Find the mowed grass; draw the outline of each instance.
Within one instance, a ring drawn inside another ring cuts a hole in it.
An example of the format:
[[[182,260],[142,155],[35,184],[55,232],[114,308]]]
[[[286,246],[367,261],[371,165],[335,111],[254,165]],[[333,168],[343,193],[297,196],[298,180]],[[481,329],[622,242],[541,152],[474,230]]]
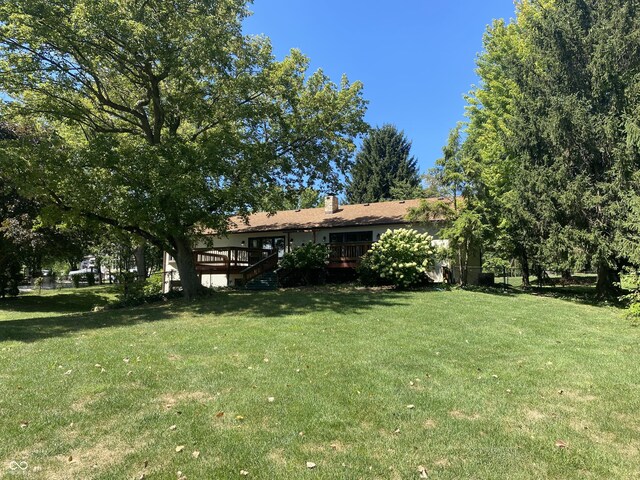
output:
[[[105,301],[100,289],[87,290],[50,297],[29,296],[0,304],[0,447],[1,474],[19,473],[29,478],[68,479],[175,479],[181,475],[189,479],[238,478],[282,479],[385,478],[420,478],[419,468],[424,466],[429,478],[523,479],[538,478],[640,478],[640,330],[622,317],[620,310],[531,295],[502,295],[458,290],[414,292],[373,291],[345,288],[255,293],[220,293],[192,304],[178,301],[131,309],[79,314],[77,309]],[[22,462],[23,472],[10,462]]]
[[[95,307],[104,307],[111,301],[116,301],[116,287],[113,285],[105,286],[86,287],[77,289],[73,288],[57,289],[42,289],[39,293],[37,289],[31,292],[21,294],[16,298],[0,299],[0,322],[14,320],[42,318],[56,318],[64,315],[89,313]],[[55,328],[55,321],[48,321],[43,324],[48,329]],[[4,333],[4,327],[11,324],[4,324],[0,333]],[[0,340],[6,339],[0,336]]]

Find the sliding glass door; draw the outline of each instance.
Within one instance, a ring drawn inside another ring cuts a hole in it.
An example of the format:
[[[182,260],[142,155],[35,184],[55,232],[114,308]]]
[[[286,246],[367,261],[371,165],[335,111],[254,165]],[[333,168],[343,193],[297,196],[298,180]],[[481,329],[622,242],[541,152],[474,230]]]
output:
[[[284,255],[286,244],[284,236],[279,236],[277,237],[258,237],[249,239],[249,248],[254,249],[260,249],[269,250],[274,253],[277,252],[280,259]],[[261,259],[260,255],[256,252],[251,252],[251,263],[255,263]]]

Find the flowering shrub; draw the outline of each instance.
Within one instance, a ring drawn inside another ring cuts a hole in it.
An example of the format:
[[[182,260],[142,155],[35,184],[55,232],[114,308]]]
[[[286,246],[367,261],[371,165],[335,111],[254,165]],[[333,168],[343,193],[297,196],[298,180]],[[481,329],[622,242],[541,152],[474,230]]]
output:
[[[429,235],[420,233],[412,229],[398,229],[396,230],[389,230],[381,236],[378,242],[374,243],[369,251],[363,258],[358,271],[361,281],[368,285],[381,284],[394,285],[400,287],[409,287],[429,282],[427,274],[434,264],[435,248],[431,243],[433,238]]]

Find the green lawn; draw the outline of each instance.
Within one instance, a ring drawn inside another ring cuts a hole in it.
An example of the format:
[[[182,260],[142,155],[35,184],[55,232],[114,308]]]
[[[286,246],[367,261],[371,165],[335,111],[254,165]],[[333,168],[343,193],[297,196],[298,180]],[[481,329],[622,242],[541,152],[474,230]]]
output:
[[[41,297],[33,295],[0,303],[0,468],[0,475],[14,473],[28,478],[63,479],[176,479],[181,474],[189,479],[242,478],[278,479],[387,478],[420,478],[419,467],[424,466],[430,478],[523,479],[536,478],[640,478],[640,330],[622,317],[620,310],[531,295],[505,295],[459,291],[400,292],[329,288],[314,290],[254,293],[220,293],[195,303],[169,302],[135,309],[82,313],[110,297],[104,289],[88,289]]]

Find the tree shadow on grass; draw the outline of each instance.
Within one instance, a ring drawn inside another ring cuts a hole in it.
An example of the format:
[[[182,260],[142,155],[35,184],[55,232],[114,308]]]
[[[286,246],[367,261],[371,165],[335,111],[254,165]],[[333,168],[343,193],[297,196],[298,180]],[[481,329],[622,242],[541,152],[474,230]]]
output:
[[[52,316],[88,312],[97,306],[99,307],[107,305],[109,299],[103,295],[98,294],[92,291],[86,292],[81,291],[67,292],[57,294],[39,295],[34,294],[28,295],[23,295],[13,298],[0,299],[0,310],[15,312],[23,312],[27,313],[40,312],[44,312],[51,313]]]
[[[514,297],[522,295],[530,295],[558,299],[591,306],[602,307],[613,307],[621,309],[627,308],[625,304],[617,299],[604,300],[596,295],[595,286],[574,285],[566,286],[533,286],[526,290],[520,287],[503,286],[498,285],[494,287],[472,287],[467,289],[475,292],[501,296],[505,296]]]
[[[192,302],[180,300],[152,304],[141,307],[81,313],[60,314],[60,310],[51,310],[52,316],[0,321],[0,343],[7,341],[33,342],[44,339],[64,336],[80,332],[169,320],[176,317],[191,314],[195,316],[210,315],[213,321],[220,316],[232,315],[241,319],[245,317],[260,318],[274,318],[320,312],[331,314],[354,314],[379,306],[409,305],[410,301],[407,292],[380,290],[338,289],[323,289],[302,289],[267,292],[218,292],[209,297]],[[42,312],[42,304],[39,309],[34,307],[33,311]]]
[[[387,289],[375,289],[344,287],[317,287],[315,288],[302,288],[281,290],[261,293],[241,291],[227,293],[225,302],[215,302],[216,294],[211,297],[212,301],[206,301],[200,302],[191,309],[194,313],[202,315],[217,315],[231,313],[235,314],[269,318],[308,314],[320,311],[335,314],[355,314],[379,306],[409,305],[409,292]]]
[[[150,322],[169,319],[174,316],[161,305],[154,305],[143,308],[127,309],[65,314],[61,315],[57,312],[52,312],[52,316],[45,316],[4,321],[0,321],[0,344],[4,341],[10,341],[33,342],[54,337],[60,337],[80,332]]]

